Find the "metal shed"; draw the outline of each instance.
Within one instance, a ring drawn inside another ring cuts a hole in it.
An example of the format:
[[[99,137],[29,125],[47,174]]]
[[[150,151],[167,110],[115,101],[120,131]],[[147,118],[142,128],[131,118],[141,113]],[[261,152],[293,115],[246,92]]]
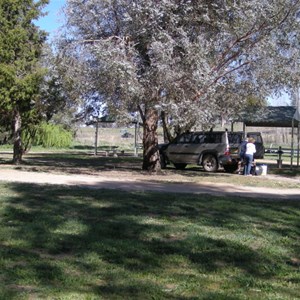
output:
[[[296,108],[289,106],[269,106],[265,107],[259,108],[254,108],[248,111],[243,114],[240,120],[247,126],[260,127],[292,127],[294,121],[294,126],[298,128],[299,121],[295,120],[294,117],[296,110]]]
[[[299,140],[300,136],[299,133],[300,125],[299,118],[295,119],[296,111],[296,107],[286,106],[268,106],[264,107],[258,108],[253,108],[242,114],[235,122],[243,122],[243,131],[245,132],[247,126],[256,127],[285,127],[292,128],[292,135],[291,150],[292,148],[291,157],[291,167],[293,166],[294,150],[294,136],[295,128],[297,128],[297,166],[299,166]]]

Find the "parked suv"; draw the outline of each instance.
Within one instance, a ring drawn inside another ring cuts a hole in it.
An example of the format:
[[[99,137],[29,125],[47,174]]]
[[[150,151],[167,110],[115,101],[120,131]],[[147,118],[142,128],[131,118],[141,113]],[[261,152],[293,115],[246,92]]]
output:
[[[238,168],[240,145],[244,138],[244,132],[234,132],[221,131],[211,132],[188,132],[180,135],[171,143],[159,145],[162,169],[172,162],[176,169],[184,169],[189,164],[195,164],[203,166],[204,170],[210,172],[216,172],[220,166],[224,167],[225,171],[230,172],[235,172]],[[256,139],[257,154],[254,158],[263,158],[264,150],[262,139],[260,133],[248,133]]]
[[[219,167],[221,157],[227,154],[228,148],[228,143],[227,132],[188,132],[178,136],[174,141],[168,144],[160,145],[161,164],[163,168],[168,164],[173,163],[176,169],[184,169],[189,164],[193,164],[202,165],[205,171],[212,172],[216,171]]]

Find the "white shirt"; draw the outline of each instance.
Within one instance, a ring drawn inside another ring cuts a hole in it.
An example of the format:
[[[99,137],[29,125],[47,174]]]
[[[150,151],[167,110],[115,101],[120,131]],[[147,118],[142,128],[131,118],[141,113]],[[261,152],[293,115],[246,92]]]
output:
[[[248,142],[246,146],[246,153],[244,154],[252,155],[256,152],[256,148],[254,144],[249,142]]]

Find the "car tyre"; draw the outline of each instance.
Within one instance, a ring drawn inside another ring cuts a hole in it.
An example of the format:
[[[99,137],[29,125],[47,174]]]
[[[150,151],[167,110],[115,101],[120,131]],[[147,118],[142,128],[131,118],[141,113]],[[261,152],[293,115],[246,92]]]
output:
[[[166,169],[166,164],[167,166],[166,161],[166,160],[163,154],[162,155],[161,153],[160,158],[161,169]]]
[[[204,170],[208,172],[216,172],[218,169],[218,162],[216,158],[213,154],[206,154],[203,158],[202,163]]]

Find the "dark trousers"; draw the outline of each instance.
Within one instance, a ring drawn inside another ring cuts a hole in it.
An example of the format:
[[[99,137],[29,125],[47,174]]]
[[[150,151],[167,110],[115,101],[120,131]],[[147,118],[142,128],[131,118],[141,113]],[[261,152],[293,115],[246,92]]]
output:
[[[246,154],[245,157],[244,161],[245,161],[244,171],[244,175],[250,175],[251,171],[251,169],[253,161],[253,155]]]

